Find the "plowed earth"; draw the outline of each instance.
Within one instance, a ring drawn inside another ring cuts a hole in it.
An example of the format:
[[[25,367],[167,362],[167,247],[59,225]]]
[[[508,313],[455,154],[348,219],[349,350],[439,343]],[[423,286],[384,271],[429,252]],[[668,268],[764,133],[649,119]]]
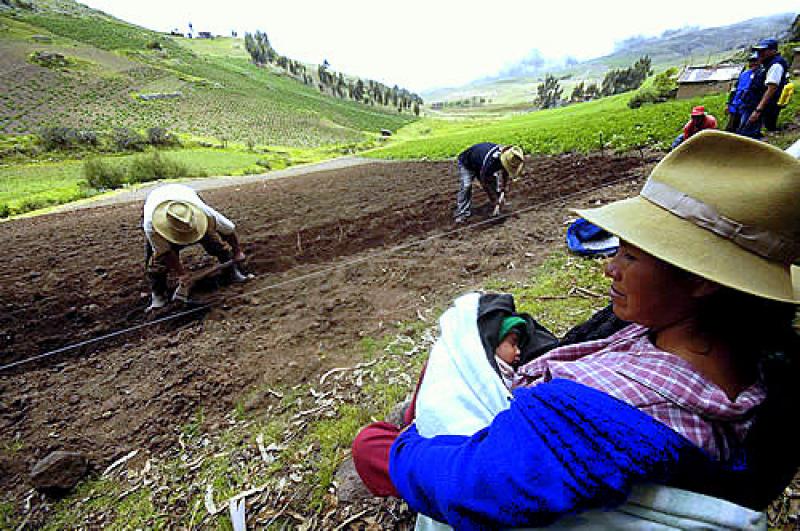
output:
[[[12,458],[0,453],[0,491],[19,494],[28,488],[27,472],[35,461],[55,449],[86,451],[97,466],[104,466],[133,447],[158,451],[176,443],[176,432],[203,406],[208,423],[222,417],[250,387],[272,383],[300,383],[335,367],[356,363],[346,358],[348,349],[362,337],[390,333],[399,321],[414,319],[417,311],[448,300],[492,275],[525,278],[547,253],[561,245],[569,208],[634,194],[655,158],[570,154],[529,160],[512,192],[509,218],[484,224],[489,208],[485,194],[475,185],[473,217],[466,227],[454,227],[451,216],[458,183],[451,163],[380,163],[204,192],[205,200],[236,222],[255,279],[244,285],[201,286],[195,296],[213,307],[179,319],[154,324],[143,314],[149,300],[143,266],[143,235],[140,228],[141,202],[43,216],[0,224],[0,239],[6,254],[0,273],[0,366],[147,322],[150,326],[0,372],[0,439],[20,438],[25,444]],[[187,249],[184,261],[196,269],[213,263],[197,249]],[[619,181],[615,186],[587,192],[591,187]],[[172,315],[179,309],[169,308],[161,317]]]

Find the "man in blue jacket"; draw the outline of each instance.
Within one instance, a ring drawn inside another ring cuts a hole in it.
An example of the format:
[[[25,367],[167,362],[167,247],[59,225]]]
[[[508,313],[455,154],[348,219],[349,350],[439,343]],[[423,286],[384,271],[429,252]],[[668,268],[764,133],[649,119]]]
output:
[[[748,59],[748,67],[740,73],[739,77],[735,86],[730,93],[726,109],[728,116],[726,131],[735,133],[741,124],[741,117],[743,110],[743,98],[750,86],[753,77],[759,65],[757,52],[753,52]]]
[[[498,212],[510,188],[511,176],[517,176],[521,173],[524,161],[524,154],[521,148],[516,146],[504,146],[488,142],[473,145],[461,153],[458,157],[458,169],[460,185],[457,197],[457,205],[455,213],[455,223],[464,223],[471,214],[472,184],[473,180],[477,179],[495,207],[494,215]]]
[[[777,102],[785,85],[789,68],[787,62],[778,52],[778,43],[776,39],[768,38],[762,40],[752,48],[758,53],[761,66],[756,72],[749,88],[743,99],[743,112],[738,134],[758,139],[762,137],[761,131],[762,123],[770,132],[777,129],[777,118],[780,111]]]

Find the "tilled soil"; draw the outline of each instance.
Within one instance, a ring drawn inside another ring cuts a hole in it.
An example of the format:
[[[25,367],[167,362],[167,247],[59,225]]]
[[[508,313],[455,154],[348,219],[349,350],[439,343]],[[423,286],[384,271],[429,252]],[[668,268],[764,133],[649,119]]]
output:
[[[585,206],[634,194],[656,157],[566,154],[529,160],[511,193],[510,217],[484,224],[489,208],[485,194],[475,185],[473,217],[467,226],[454,226],[451,218],[458,183],[452,163],[379,163],[203,192],[205,200],[236,222],[255,279],[244,285],[201,286],[196,296],[211,308],[160,323],[181,309],[171,307],[157,316],[144,316],[149,296],[144,276],[140,202],[42,216],[0,224],[0,239],[7,251],[0,277],[0,366],[46,353],[48,357],[0,372],[0,442],[17,438],[25,443],[13,456],[0,452],[0,488],[12,497],[28,488],[27,472],[37,459],[58,448],[88,452],[95,466],[103,466],[134,447],[158,451],[175,444],[177,433],[201,406],[209,423],[229,410],[254,385],[303,382],[333,367],[352,364],[346,354],[361,337],[390,333],[397,324],[501,273],[508,278],[526,278],[546,254],[561,245],[570,207]],[[185,261],[194,269],[213,263],[196,248],[185,251]],[[70,346],[132,327],[140,328],[77,348]]]

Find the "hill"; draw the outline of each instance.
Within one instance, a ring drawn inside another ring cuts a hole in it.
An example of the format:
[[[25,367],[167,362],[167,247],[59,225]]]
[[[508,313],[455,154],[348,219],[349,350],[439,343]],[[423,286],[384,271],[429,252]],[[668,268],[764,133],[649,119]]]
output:
[[[484,78],[464,86],[439,89],[422,93],[426,101],[449,101],[480,96],[491,99],[493,103],[506,104],[529,100],[535,88],[547,72],[566,80],[563,85],[570,87],[571,83],[583,80],[600,82],[609,69],[629,66],[642,55],[650,55],[653,67],[657,71],[673,66],[717,61],[735,54],[765,36],[777,36],[786,33],[796,15],[788,13],[773,16],[755,18],[731,25],[710,28],[688,27],[666,31],[659,36],[649,37],[639,36],[630,38],[618,43],[612,54],[584,61],[567,58],[554,59],[545,57],[537,50],[532,50],[528,57],[520,62],[505,69],[497,75]]]
[[[175,132],[247,143],[292,146],[312,146],[363,141],[367,132],[376,133],[383,128],[393,130],[416,119],[409,113],[401,114],[387,107],[371,106],[329,97],[276,69],[253,66],[241,40],[225,38],[201,41],[161,34],[125,22],[70,0],[3,0],[0,11],[0,134],[23,135],[48,125],[104,130],[120,127],[139,129],[159,126]]]

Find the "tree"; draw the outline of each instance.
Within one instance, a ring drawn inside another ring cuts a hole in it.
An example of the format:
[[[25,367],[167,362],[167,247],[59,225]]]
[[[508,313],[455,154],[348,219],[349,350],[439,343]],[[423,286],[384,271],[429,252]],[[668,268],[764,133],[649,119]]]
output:
[[[584,91],[584,100],[586,101],[598,98],[600,95],[600,91],[596,83],[591,83],[593,84],[587,86]]]
[[[584,101],[584,82],[582,81],[575,86],[572,93],[570,97],[570,102],[580,102]]]
[[[637,89],[652,72],[651,67],[651,58],[646,55],[639,58],[631,67],[623,69],[613,69],[607,72],[603,80],[601,92],[605,96],[617,94]]]
[[[358,79],[353,90],[353,99],[357,101],[361,101],[363,99],[365,91],[364,90],[364,84],[362,80]]]
[[[555,107],[560,101],[563,90],[556,77],[550,74],[547,74],[543,83],[540,84],[537,88],[537,95],[535,102],[540,108],[545,109]]]
[[[266,33],[258,30],[253,34],[245,33],[245,47],[254,63],[262,65],[273,61],[277,55],[270,43]]]

